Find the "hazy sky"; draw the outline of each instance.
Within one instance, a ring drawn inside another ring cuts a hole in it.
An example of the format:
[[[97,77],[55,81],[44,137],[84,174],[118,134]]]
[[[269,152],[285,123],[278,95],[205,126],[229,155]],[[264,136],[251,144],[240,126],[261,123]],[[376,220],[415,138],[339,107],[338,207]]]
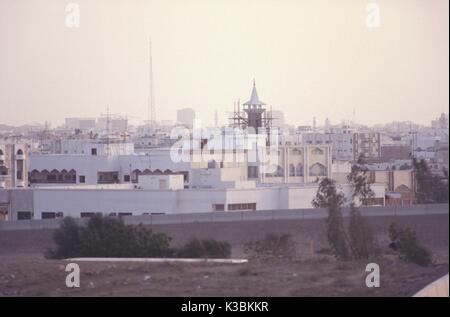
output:
[[[233,101],[240,98],[242,103],[249,99],[253,77],[263,101],[284,112],[288,123],[311,124],[314,115],[320,125],[327,116],[334,122],[352,118],[355,109],[356,121],[367,124],[380,123],[395,120],[411,120],[427,124],[442,112],[447,112],[449,101],[449,31],[448,0],[253,0],[203,0],[156,1],[134,0],[77,0],[80,7],[80,28],[67,28],[65,7],[69,0],[0,0],[0,123],[15,124],[50,121],[54,125],[62,124],[64,117],[75,116],[91,117],[105,112],[108,104],[112,112],[130,116],[133,121],[146,119],[148,115],[148,42],[151,35],[153,46],[154,85],[157,119],[174,119],[178,108],[193,107],[205,123],[212,123],[217,108],[221,122],[225,124],[226,112],[233,110]],[[366,5],[371,2],[379,3],[380,11],[380,28],[367,28],[366,23]]]

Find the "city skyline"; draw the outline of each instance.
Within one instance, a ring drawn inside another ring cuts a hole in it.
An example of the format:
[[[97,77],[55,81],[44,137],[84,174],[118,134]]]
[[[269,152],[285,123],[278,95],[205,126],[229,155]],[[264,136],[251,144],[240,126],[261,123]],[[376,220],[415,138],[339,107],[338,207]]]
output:
[[[68,28],[65,24],[65,2],[49,0],[44,3],[6,0],[0,4],[0,39],[4,44],[0,56],[0,101],[3,124],[18,125],[49,121],[54,126],[60,125],[65,117],[96,117],[110,107],[111,112],[146,119],[148,115],[148,39],[152,37],[156,120],[169,120],[175,118],[176,110],[185,107],[193,108],[205,125],[214,122],[214,114],[217,109],[221,124],[227,123],[225,112],[233,112],[233,102],[239,99],[243,102],[249,97],[252,81],[255,77],[260,97],[275,109],[284,112],[288,124],[311,125],[314,116],[320,124],[327,118],[336,123],[354,118],[357,123],[371,125],[394,121],[410,121],[427,125],[442,112],[448,113],[448,2],[436,0],[426,6],[420,1],[378,1],[381,13],[381,24],[377,29],[366,26],[366,4],[346,0],[337,6],[325,1],[288,1],[278,4],[271,1],[207,2],[194,0],[187,5],[175,0],[169,3],[135,1],[132,6],[121,0],[111,4],[104,1],[77,1],[80,7],[80,28]],[[253,19],[247,19],[257,9],[258,15]]]

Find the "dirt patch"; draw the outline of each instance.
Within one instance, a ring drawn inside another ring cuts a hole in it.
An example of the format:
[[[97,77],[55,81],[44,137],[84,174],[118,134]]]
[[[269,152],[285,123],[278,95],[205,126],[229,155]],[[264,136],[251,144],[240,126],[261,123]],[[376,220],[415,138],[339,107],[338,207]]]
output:
[[[402,262],[393,256],[387,255],[377,260],[381,271],[381,288],[366,288],[365,283],[367,261],[340,262],[329,256],[321,255],[306,259],[288,260],[275,259],[267,261],[251,261],[243,265],[221,264],[183,264],[115,263],[80,262],[81,276],[81,288],[70,289],[65,286],[65,265],[69,262],[52,260],[30,256],[0,256],[0,296],[410,296],[429,283],[448,273],[448,262],[440,262],[426,268]]]
[[[262,239],[269,233],[290,234],[296,243],[296,257],[292,259],[252,260],[247,264],[174,264],[126,263],[80,263],[81,273],[81,288],[69,290],[65,285],[65,261],[50,260],[44,259],[43,254],[47,249],[53,247],[52,230],[0,231],[0,296],[280,296],[410,296],[429,283],[448,273],[448,258],[449,220],[448,215],[430,215],[426,216],[367,217],[381,245],[387,246],[387,232],[389,224],[394,221],[402,225],[408,225],[415,229],[420,242],[433,252],[434,265],[426,268],[403,262],[385,247],[383,256],[374,261],[380,265],[382,287],[369,289],[365,286],[366,268],[367,261],[338,262],[326,252],[327,244],[324,238],[324,220],[285,220],[243,222],[203,223],[151,226],[155,231],[164,232],[173,237],[173,246],[184,244],[190,237],[211,238],[229,242],[232,246],[232,257],[244,257],[244,245],[249,242]]]

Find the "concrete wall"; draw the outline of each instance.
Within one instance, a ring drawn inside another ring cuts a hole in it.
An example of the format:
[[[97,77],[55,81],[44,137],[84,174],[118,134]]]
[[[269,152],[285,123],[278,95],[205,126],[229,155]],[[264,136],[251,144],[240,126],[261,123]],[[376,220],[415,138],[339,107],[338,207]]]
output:
[[[305,220],[324,219],[328,213],[326,209],[322,208],[315,209],[277,210],[256,211],[226,212],[190,213],[179,214],[128,216],[123,217],[126,224],[137,224],[141,223],[145,225],[168,224],[189,224],[219,222],[244,222],[274,220]],[[433,205],[419,205],[403,207],[366,207],[360,208],[362,215],[372,218],[384,218],[389,222],[383,227],[383,231],[387,230],[387,227],[394,217],[400,217],[405,220],[410,219],[410,215],[412,220],[416,216],[423,216],[444,215],[448,218],[449,210],[449,204],[435,204]],[[24,220],[22,221],[0,222],[0,231],[22,230],[35,229],[54,229],[59,227],[61,219],[52,219],[48,220]],[[425,225],[422,221],[416,229],[421,232],[426,231],[433,235],[433,229],[437,223]],[[438,240],[448,246],[448,222],[447,220],[446,241],[442,237]],[[346,207],[343,211],[343,216],[348,218],[350,210]],[[88,220],[86,219],[76,219],[80,224]],[[428,237],[425,236],[423,240],[428,241]],[[439,223],[445,225],[440,219]]]
[[[183,175],[139,175],[138,180],[138,184],[139,188],[153,190],[178,190],[184,188],[184,184]]]

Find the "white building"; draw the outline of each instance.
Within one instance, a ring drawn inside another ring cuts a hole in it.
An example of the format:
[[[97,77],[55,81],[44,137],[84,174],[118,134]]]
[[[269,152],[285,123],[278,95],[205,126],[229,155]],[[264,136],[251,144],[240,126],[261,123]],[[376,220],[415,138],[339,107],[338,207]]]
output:
[[[69,129],[74,129],[72,130],[78,129],[84,131],[94,131],[95,129],[96,123],[96,119],[94,118],[65,118],[65,127]]]
[[[116,116],[104,116],[106,117],[102,117],[98,118],[96,126],[96,130],[101,132],[105,132],[109,130],[110,133],[121,133],[127,131],[128,127],[128,119],[124,117]],[[108,125],[108,121],[109,123],[109,128]]]
[[[98,213],[109,215],[142,215],[154,213],[162,213],[171,214],[222,211],[268,210],[312,208],[311,202],[317,192],[318,184],[308,184],[295,186],[270,186],[249,188],[179,189],[174,188],[160,189],[145,189],[130,185],[125,189],[123,185],[95,186],[49,187],[9,190],[0,191],[0,209],[7,213],[8,219],[13,220],[50,218],[70,216],[75,217],[86,217]],[[384,202],[385,192],[384,185],[373,184],[372,188],[380,202]],[[351,189],[348,185],[344,184],[339,186],[349,201],[351,200]],[[160,185],[159,181],[155,184]]]

